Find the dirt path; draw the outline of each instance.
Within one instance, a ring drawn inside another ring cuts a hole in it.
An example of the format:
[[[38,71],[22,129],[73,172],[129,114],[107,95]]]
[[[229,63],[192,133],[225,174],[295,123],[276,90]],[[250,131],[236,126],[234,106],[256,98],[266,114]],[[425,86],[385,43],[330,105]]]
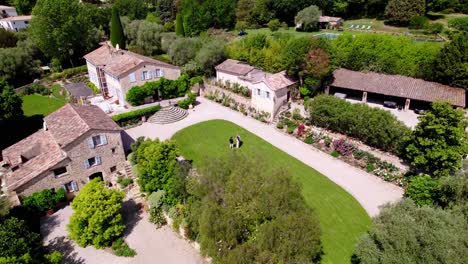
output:
[[[108,250],[98,250],[90,246],[84,248],[77,246],[74,242],[67,239],[67,233],[66,226],[72,213],[72,207],[68,206],[50,216],[42,218],[41,223],[41,232],[43,236],[45,246],[51,249],[60,251],[64,256],[64,263],[71,264],[134,264],[153,263],[176,264],[203,264],[204,260],[194,248],[185,240],[181,238],[167,226],[157,229],[149,222],[145,213],[140,214],[134,213],[128,221],[125,233],[125,239],[129,246],[138,252],[136,256],[132,258],[120,257],[116,256]]]
[[[303,162],[321,173],[350,193],[360,203],[370,216],[374,216],[378,214],[381,206],[387,203],[395,202],[401,199],[403,194],[402,189],[379,178],[349,165],[341,160],[332,157],[296,139],[278,131],[271,125],[267,125],[230,109],[219,105],[204,98],[200,97],[196,99],[201,103],[192,110],[187,118],[175,123],[166,125],[159,125],[148,123],[127,130],[127,133],[134,138],[141,136],[152,138],[159,138],[163,140],[171,138],[176,132],[189,126],[205,121],[216,119],[226,120],[234,123],[257,135],[283,151]]]

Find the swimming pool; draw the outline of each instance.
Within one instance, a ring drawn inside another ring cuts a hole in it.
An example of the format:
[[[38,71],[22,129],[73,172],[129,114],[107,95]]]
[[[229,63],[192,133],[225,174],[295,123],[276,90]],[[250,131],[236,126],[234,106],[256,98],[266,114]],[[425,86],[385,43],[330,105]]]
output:
[[[324,37],[328,39],[334,39],[338,38],[341,34],[335,33],[331,33],[328,32],[324,33],[320,33],[313,36],[320,37]]]

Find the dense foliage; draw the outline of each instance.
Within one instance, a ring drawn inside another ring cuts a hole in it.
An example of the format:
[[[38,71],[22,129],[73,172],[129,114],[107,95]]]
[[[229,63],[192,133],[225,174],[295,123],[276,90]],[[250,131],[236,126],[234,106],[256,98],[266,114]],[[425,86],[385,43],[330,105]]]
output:
[[[390,35],[380,34],[367,34],[354,36],[346,33],[336,39],[333,43],[335,62],[336,66],[358,71],[372,71],[390,74],[397,74],[419,78],[430,78],[432,65],[440,49],[440,46],[429,43],[420,44],[419,42],[416,46],[415,40],[407,37],[395,37]]]
[[[300,188],[288,172],[280,170],[272,171],[266,163],[239,155],[233,155],[229,157],[215,160],[191,183],[192,202],[188,205],[187,220],[190,230],[197,235],[203,252],[207,253],[216,263],[310,263],[319,259],[321,250],[319,221],[315,214],[306,204],[301,194]]]
[[[468,32],[462,32],[453,36],[452,40],[444,46],[436,58],[433,65],[433,73],[432,79],[438,82],[444,83],[456,87],[460,87],[468,90],[468,55]]]
[[[443,210],[439,208],[433,208],[425,206],[420,208],[415,205],[413,201],[408,199],[395,205],[391,205],[383,208],[379,216],[374,219],[374,223],[367,235],[362,238],[358,244],[354,256],[353,263],[371,264],[378,263],[419,263],[466,263],[468,260],[466,253],[467,235],[466,222],[462,215],[452,212]]]
[[[138,122],[143,116],[148,117],[161,109],[160,105],[155,105],[157,106],[153,106],[136,110],[112,116],[112,120],[121,126],[130,125],[128,124],[138,123]]]
[[[462,31],[468,31],[468,17],[461,17],[459,18],[454,18],[449,20],[448,22],[448,26],[456,29]]]
[[[385,15],[388,21],[393,24],[400,25],[407,25],[410,21],[412,17],[418,16],[422,16],[425,14],[426,0],[389,0],[385,10]]]
[[[38,0],[15,0],[11,2],[13,2],[17,12],[20,15],[26,15],[31,14],[31,12],[37,1]]]
[[[12,120],[19,119],[23,117],[22,100],[13,90],[6,82],[0,79],[0,121]]]
[[[19,40],[14,47],[6,48],[0,48],[0,79],[4,79],[11,85],[17,87],[31,82],[34,78],[38,76],[39,70],[39,61],[37,60],[38,50],[30,39]]]
[[[36,44],[47,57],[56,59],[63,63],[73,62],[79,59],[86,53],[96,47],[100,39],[100,35],[92,22],[90,14],[86,10],[85,6],[80,4],[78,0],[38,0],[33,10],[33,18],[29,30],[31,36]]]
[[[1,221],[0,226],[0,258],[13,257],[19,258],[27,254],[33,257],[37,257],[42,246],[42,242],[39,234],[32,232],[25,222],[16,218],[12,217]]]
[[[129,45],[129,49],[141,54],[149,56],[157,54],[161,52],[161,42],[162,34],[164,31],[164,27],[158,23],[145,21],[146,20],[134,20],[124,25],[124,29],[127,40]]]
[[[416,204],[420,206],[426,205],[430,206],[435,204],[433,203],[438,200],[440,186],[438,180],[433,178],[428,175],[423,175],[421,176],[417,176],[411,179],[409,184],[405,191],[405,196],[411,198]]]
[[[311,52],[316,52],[317,49],[322,49],[321,53],[324,53],[327,58],[330,46],[328,41],[321,38],[299,37],[295,37],[289,34],[279,34],[271,36],[267,36],[262,34],[255,34],[244,38],[241,40],[231,42],[227,47],[227,53],[229,58],[245,61],[252,65],[262,68],[269,72],[278,72],[283,70],[287,70],[288,74],[292,76],[301,76],[305,78],[311,75],[315,77],[325,77],[314,72],[319,68],[308,67],[312,65],[307,63],[318,58],[311,57]],[[326,65],[323,66],[329,70],[329,61],[325,57]]]
[[[189,109],[190,105],[194,106],[196,102],[196,94],[191,92],[189,92],[187,96],[187,98],[182,100],[177,103],[178,106],[184,109]]]
[[[460,167],[462,155],[468,152],[468,136],[465,130],[467,123],[463,111],[454,109],[449,103],[434,102],[430,110],[419,118],[420,121],[416,127],[407,146],[405,151],[407,159],[416,170],[437,177],[443,176],[455,171]]]
[[[321,15],[321,13],[320,9],[316,6],[312,5],[304,9],[297,13],[295,20],[296,25],[301,25],[300,28],[303,31],[316,31],[319,29],[318,26],[319,19]]]
[[[410,129],[389,112],[384,110],[370,107],[364,104],[353,104],[332,96],[326,95],[320,95],[309,101],[306,106],[310,114],[311,123],[317,126],[326,128],[358,139],[370,146],[398,154],[403,148],[405,143],[405,139],[410,133]]]
[[[42,212],[48,210],[53,209],[57,204],[66,200],[66,193],[64,189],[60,189],[56,192],[50,189],[46,189],[39,192],[34,193],[26,198],[22,201],[22,205],[34,211]]]
[[[17,43],[18,39],[17,35],[13,32],[2,28],[0,28],[0,48],[8,48],[15,47]]]
[[[119,10],[118,10],[117,6],[113,6],[112,9],[112,14],[110,32],[110,39],[111,43],[115,48],[118,44],[120,49],[125,49],[126,45],[125,37],[121,21],[120,20]]]
[[[184,96],[188,90],[190,86],[190,79],[186,74],[182,74],[177,80],[171,80],[163,78],[156,81],[148,82],[141,86],[135,86],[130,89],[127,94],[126,99],[129,103],[135,106],[144,104],[145,98],[151,97],[160,94],[162,98],[167,99]]]
[[[187,0],[182,0],[180,13],[178,15],[183,22],[183,36],[195,36],[204,31],[212,27],[217,28],[233,28],[235,24],[235,10],[236,0],[219,0],[215,1],[209,0],[201,0],[197,1]]]
[[[147,139],[138,146],[136,159],[138,168],[138,183],[142,191],[148,194],[150,194],[159,190],[164,190],[166,194],[163,201],[167,204],[174,205],[178,203],[183,195],[177,189],[179,168],[177,160],[178,150],[174,141],[166,141],[162,142],[157,139],[153,140]]]
[[[71,204],[73,213],[67,226],[69,233],[69,237],[79,245],[83,247],[87,245],[92,245],[97,248],[102,248],[111,245],[112,242],[121,236],[125,227],[122,222],[122,217],[121,212],[124,195],[123,193],[114,189],[109,189],[105,187],[103,182],[98,179],[94,179],[85,185],[80,191]]]

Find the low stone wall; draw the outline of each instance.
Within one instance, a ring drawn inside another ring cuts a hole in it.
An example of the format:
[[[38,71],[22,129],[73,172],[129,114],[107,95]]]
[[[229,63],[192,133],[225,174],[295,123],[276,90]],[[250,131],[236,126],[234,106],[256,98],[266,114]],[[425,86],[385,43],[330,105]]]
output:
[[[246,105],[247,107],[251,107],[251,99],[243,97],[228,90],[209,84],[205,84],[204,90],[203,88],[201,91],[201,95],[203,96],[208,93],[217,91],[221,93],[223,93],[227,95],[231,98],[238,103]]]

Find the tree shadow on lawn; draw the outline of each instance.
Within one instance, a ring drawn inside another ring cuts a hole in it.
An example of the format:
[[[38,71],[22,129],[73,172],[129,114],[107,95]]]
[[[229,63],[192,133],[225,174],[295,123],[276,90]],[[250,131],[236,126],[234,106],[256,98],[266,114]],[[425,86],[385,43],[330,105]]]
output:
[[[50,244],[46,246],[47,251],[52,252],[55,250],[60,252],[63,256],[63,263],[72,264],[85,264],[85,260],[79,257],[77,252],[75,252],[74,246],[73,242],[67,239],[63,236],[60,236],[55,238],[48,243]]]
[[[142,206],[141,204],[137,204],[133,199],[129,199],[131,200],[124,201],[122,207],[122,211],[123,221],[125,225],[124,236],[125,237],[129,235],[133,230],[140,220],[143,218],[141,214],[142,214],[142,209],[141,211]]]

